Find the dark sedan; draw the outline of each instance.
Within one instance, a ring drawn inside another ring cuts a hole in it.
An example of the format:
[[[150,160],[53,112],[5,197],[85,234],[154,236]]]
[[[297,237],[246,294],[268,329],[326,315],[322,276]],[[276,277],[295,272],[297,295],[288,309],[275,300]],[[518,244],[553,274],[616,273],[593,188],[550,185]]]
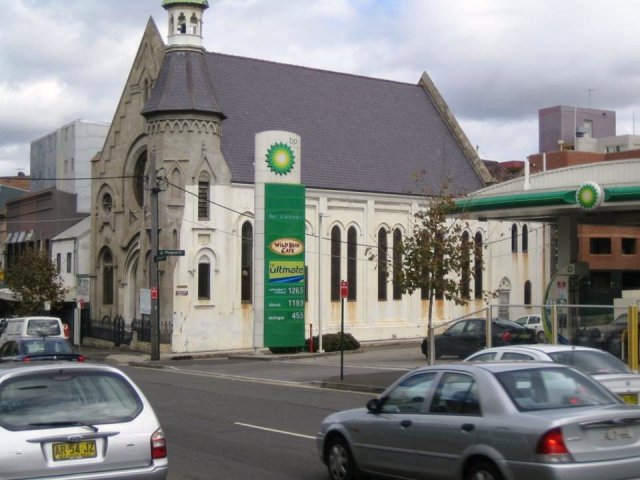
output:
[[[0,362],[14,362],[18,361],[22,362],[37,361],[56,361],[61,360],[81,362],[85,362],[85,357],[75,352],[70,342],[64,338],[58,337],[23,337],[15,340],[11,340],[4,343],[0,348]]]
[[[444,332],[435,336],[435,346],[436,358],[447,356],[465,357],[485,347],[486,343],[486,320],[482,318],[467,318],[455,322]],[[517,344],[530,344],[537,343],[535,331],[514,322],[507,320],[493,319],[492,324],[492,346],[499,346]],[[429,359],[429,340],[426,336],[422,342],[421,348],[424,355]]]

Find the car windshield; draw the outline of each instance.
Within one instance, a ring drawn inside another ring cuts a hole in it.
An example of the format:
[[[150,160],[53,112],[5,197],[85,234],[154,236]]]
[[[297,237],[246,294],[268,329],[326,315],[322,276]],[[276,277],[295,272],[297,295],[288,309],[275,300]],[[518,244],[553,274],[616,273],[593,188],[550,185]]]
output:
[[[621,403],[614,395],[610,394],[594,380],[574,370],[566,368],[558,369],[551,369],[538,368],[534,369],[518,370],[501,372],[496,375],[500,383],[520,411],[530,411],[552,409],[564,409]]]
[[[495,319],[492,323],[493,323],[494,327],[497,327],[501,329],[506,330],[516,329],[520,330],[525,327],[517,323],[512,321],[506,320]]]
[[[73,354],[74,352],[72,347],[68,342],[49,339],[33,338],[35,339],[24,340],[22,343],[23,350],[25,354],[32,355],[68,354]]]
[[[573,366],[578,368],[589,375],[600,374],[613,374],[620,373],[627,374],[632,372],[627,365],[614,356],[602,351],[578,350],[567,350],[569,351],[553,352],[548,354],[555,362]]]
[[[56,369],[21,376],[10,379],[0,386],[0,426],[12,431],[39,428],[50,428],[54,425],[83,424],[88,425],[127,422],[136,417],[142,411],[142,402],[137,393],[124,378],[111,372],[79,371]]]
[[[527,321],[527,317],[523,317],[516,319],[515,322],[516,323],[523,326],[525,325]]]

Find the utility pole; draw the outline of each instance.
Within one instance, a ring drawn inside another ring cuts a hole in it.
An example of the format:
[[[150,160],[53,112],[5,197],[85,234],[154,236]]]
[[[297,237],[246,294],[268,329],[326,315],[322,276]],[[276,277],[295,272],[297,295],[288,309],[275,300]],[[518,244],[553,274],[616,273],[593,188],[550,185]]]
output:
[[[159,302],[158,248],[159,244],[158,237],[159,232],[158,217],[158,194],[160,190],[157,179],[156,158],[156,152],[154,147],[151,152],[149,173],[151,209],[151,250],[152,258],[149,281],[151,293],[151,323],[150,327],[151,339],[151,361],[160,359],[160,340],[159,335],[160,325]]]

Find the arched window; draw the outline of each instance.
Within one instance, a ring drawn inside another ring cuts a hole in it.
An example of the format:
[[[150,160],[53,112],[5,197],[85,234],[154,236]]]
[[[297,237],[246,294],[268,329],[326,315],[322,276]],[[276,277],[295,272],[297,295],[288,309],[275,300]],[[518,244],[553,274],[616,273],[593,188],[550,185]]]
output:
[[[388,246],[387,233],[384,228],[380,228],[378,232],[378,246],[377,259],[378,281],[378,301],[387,301],[387,252]]]
[[[242,226],[241,255],[241,301],[244,303],[252,303],[252,298],[253,265],[253,228],[251,223],[247,220]]]
[[[531,282],[527,280],[524,285],[524,304],[527,305],[531,305]]]
[[[113,209],[113,200],[111,195],[109,192],[105,192],[102,196],[102,210],[105,215],[110,215]]]
[[[461,294],[464,299],[470,299],[470,287],[471,277],[470,272],[471,268],[470,249],[470,244],[469,233],[465,231],[461,237],[462,258],[461,279]]]
[[[395,228],[393,235],[393,300],[400,300],[402,296],[399,283],[397,278],[400,273],[402,269],[402,258],[401,254],[402,244],[402,234],[400,229]]]
[[[103,252],[102,259],[102,294],[102,301],[103,305],[112,305],[114,301],[114,277],[113,258],[111,253],[108,249]]]
[[[211,300],[211,266],[209,258],[203,255],[198,262],[198,300]]]
[[[474,243],[474,299],[482,299],[483,291],[483,241],[482,236],[480,232],[475,234]]]
[[[517,226],[516,224],[512,224],[511,231],[511,247],[512,253],[517,253],[518,249],[518,235]]]
[[[209,179],[209,174],[206,172],[201,172],[199,176],[198,185],[198,220],[209,220],[209,188],[210,184]]]
[[[180,12],[177,23],[177,32],[175,33],[182,33],[182,34],[186,33],[186,18],[184,14]]]
[[[147,160],[147,152],[145,151],[140,154],[137,160],[134,169],[134,174],[133,183],[134,197],[139,207],[143,207],[144,203],[144,198],[145,176]]]
[[[357,233],[356,228],[352,226],[348,229],[347,238],[347,267],[348,295],[348,300],[355,301],[357,297]]]
[[[528,252],[528,228],[526,224],[522,226],[522,252]]]
[[[182,190],[180,189],[182,186],[181,174],[178,168],[174,168],[171,173],[171,184],[169,187],[170,198],[173,200],[180,200],[182,197]]]
[[[190,31],[189,33],[193,35],[197,35],[198,33],[197,29],[198,23],[198,19],[194,13],[191,17],[190,20]]]
[[[341,232],[339,226],[334,226],[331,231],[331,286],[330,288],[332,301],[340,301],[341,261]]]

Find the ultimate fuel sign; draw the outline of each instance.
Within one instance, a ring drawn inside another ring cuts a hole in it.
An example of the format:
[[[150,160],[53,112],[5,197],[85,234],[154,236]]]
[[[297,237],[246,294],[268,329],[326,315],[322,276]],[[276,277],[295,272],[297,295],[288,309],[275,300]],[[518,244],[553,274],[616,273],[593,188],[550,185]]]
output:
[[[305,296],[305,187],[299,184],[265,183],[265,239],[264,326],[264,343],[266,347],[289,347],[304,346],[305,324],[304,318]]]

